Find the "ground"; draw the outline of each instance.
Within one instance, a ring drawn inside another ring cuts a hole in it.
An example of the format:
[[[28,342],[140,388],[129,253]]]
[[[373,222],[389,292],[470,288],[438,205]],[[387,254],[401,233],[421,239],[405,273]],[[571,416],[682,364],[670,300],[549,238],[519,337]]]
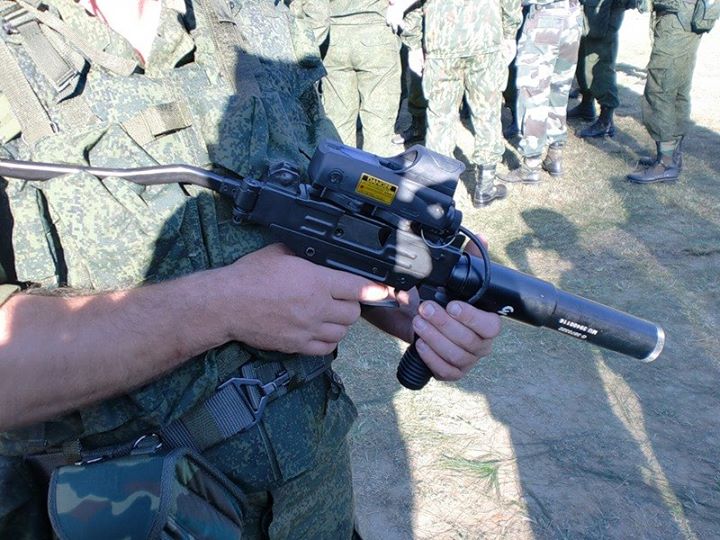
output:
[[[720,263],[720,64],[714,55],[720,48],[720,29],[703,37],[694,79],[692,127],[686,139],[684,171],[678,184],[640,186],[627,183],[624,176],[655,147],[641,124],[639,103],[650,49],[649,16],[629,11],[622,29],[618,70],[622,106],[616,112],[617,135],[612,139],[585,142],[571,135],[566,152],[566,175],[557,181],[546,176],[540,186],[512,186],[508,199],[481,210],[472,209],[465,186],[460,185],[455,198],[464,214],[463,224],[486,235],[494,261],[533,274],[563,289],[661,324],[668,336],[664,352],[655,362],[646,364],[557,334],[506,320],[493,352],[466,379],[454,385],[433,381],[419,393],[400,388],[394,373],[405,344],[382,338],[365,324],[357,325],[341,347],[341,356],[352,360],[338,366],[360,413],[352,435],[357,514],[365,539],[566,538],[700,539],[720,537],[720,346],[717,330],[720,325],[718,270]],[[459,126],[459,157],[470,154],[471,135]]]

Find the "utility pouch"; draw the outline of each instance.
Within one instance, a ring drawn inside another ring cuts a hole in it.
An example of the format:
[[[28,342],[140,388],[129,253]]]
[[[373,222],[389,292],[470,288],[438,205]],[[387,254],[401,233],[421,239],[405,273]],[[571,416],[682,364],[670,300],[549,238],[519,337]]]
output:
[[[245,496],[222,473],[193,451],[183,448],[164,453],[160,452],[127,456],[93,463],[63,466],[54,471],[50,481],[48,501],[49,516],[54,530],[60,540],[109,539],[181,539],[200,538],[209,539],[242,538],[244,518]]]
[[[691,28],[694,33],[700,34],[708,32],[712,29],[717,19],[720,18],[720,0],[696,0],[694,9],[691,20]]]

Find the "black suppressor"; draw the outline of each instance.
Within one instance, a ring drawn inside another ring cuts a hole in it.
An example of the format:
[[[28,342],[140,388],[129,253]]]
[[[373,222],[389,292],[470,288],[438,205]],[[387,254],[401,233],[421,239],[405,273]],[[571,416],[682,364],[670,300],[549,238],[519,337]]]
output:
[[[538,327],[545,327],[604,348],[630,356],[645,362],[650,362],[657,358],[663,349],[665,338],[664,330],[656,324],[558,289],[550,283],[496,263],[491,263],[491,279],[486,292],[474,305],[483,310],[496,313]],[[453,299],[469,300],[484,282],[484,267],[482,259],[467,254],[458,261],[445,287],[447,298],[440,303],[446,303]],[[413,343],[405,352],[398,367],[397,376],[400,383],[407,388],[417,390],[425,386],[433,375],[420,358]]]

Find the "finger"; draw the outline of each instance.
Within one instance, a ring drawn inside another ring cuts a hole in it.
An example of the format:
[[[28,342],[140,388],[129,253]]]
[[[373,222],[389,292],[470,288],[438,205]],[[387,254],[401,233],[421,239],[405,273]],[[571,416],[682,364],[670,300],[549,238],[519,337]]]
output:
[[[484,339],[492,339],[498,336],[501,330],[501,317],[497,314],[484,311],[476,308],[469,304],[458,301],[454,301],[449,303],[446,310],[448,315],[479,336]]]
[[[306,344],[297,351],[292,351],[301,354],[311,356],[325,356],[333,353],[337,347],[337,343],[333,342],[326,342],[318,340],[312,340],[305,343]]]
[[[483,349],[483,336],[478,334],[465,320],[459,320],[455,317],[452,317],[447,310],[443,309],[437,304],[433,302],[423,302],[420,306],[419,315],[431,324],[450,341],[476,357],[478,351]],[[453,302],[448,306],[454,312],[458,312],[458,317],[462,317],[475,323],[477,322],[471,316],[470,310],[480,311],[467,304],[459,302]]]
[[[355,323],[360,318],[362,311],[360,303],[356,301],[344,300],[332,300],[331,304],[328,308],[322,315],[323,322],[331,324],[337,324],[345,326],[349,326]]]
[[[453,381],[458,380],[463,377],[464,372],[458,368],[446,362],[422,339],[418,338],[415,344],[416,349],[422,360],[430,370],[435,378],[442,381]]]
[[[413,328],[416,334],[440,361],[435,363],[434,369],[445,369],[454,368],[450,371],[458,370],[462,372],[467,369],[477,361],[477,356],[467,351],[455,343],[434,326],[420,316],[413,318]],[[448,364],[447,367],[441,365]]]
[[[349,325],[340,324],[329,322],[325,322],[320,325],[314,336],[315,340],[330,343],[338,344],[346,336],[349,329]]]
[[[366,301],[377,301],[382,300],[388,297],[389,291],[388,287],[373,282],[367,279],[344,272],[333,270],[327,270],[328,274],[328,288],[332,297],[337,300]]]

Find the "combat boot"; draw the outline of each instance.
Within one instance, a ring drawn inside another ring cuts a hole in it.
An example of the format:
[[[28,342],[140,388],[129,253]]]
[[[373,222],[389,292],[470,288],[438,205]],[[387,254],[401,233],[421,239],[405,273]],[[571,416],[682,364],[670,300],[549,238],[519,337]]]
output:
[[[536,184],[540,182],[541,160],[540,156],[533,156],[522,159],[523,161],[520,167],[511,171],[503,175],[498,173],[497,178],[503,182],[510,183]]]
[[[615,128],[613,118],[614,109],[606,106],[601,106],[601,112],[599,118],[592,124],[576,132],[576,135],[581,138],[587,138],[604,137],[606,136],[613,137],[615,133]]]
[[[640,169],[626,176],[630,182],[640,184],[646,184],[662,182],[672,182],[678,179],[681,171],[682,163],[682,151],[677,151],[681,141],[672,141],[668,142],[656,142],[657,150],[657,158],[652,164],[643,167],[642,164]]]
[[[474,208],[480,208],[485,207],[497,200],[507,197],[507,190],[506,186],[495,183],[496,173],[496,167],[493,165],[473,165],[473,171],[475,182],[475,187],[472,201]]]
[[[392,137],[391,142],[397,145],[410,144],[420,142],[425,138],[426,128],[426,116],[412,116],[412,121],[410,126],[404,131],[400,133],[397,133]]]
[[[597,117],[594,102],[594,97],[589,94],[583,94],[581,102],[577,105],[567,111],[567,119],[579,119],[589,121],[595,121]]]
[[[557,177],[563,175],[562,160],[562,155],[564,143],[558,142],[550,144],[545,158],[542,163],[542,169],[549,173],[552,177]]]

